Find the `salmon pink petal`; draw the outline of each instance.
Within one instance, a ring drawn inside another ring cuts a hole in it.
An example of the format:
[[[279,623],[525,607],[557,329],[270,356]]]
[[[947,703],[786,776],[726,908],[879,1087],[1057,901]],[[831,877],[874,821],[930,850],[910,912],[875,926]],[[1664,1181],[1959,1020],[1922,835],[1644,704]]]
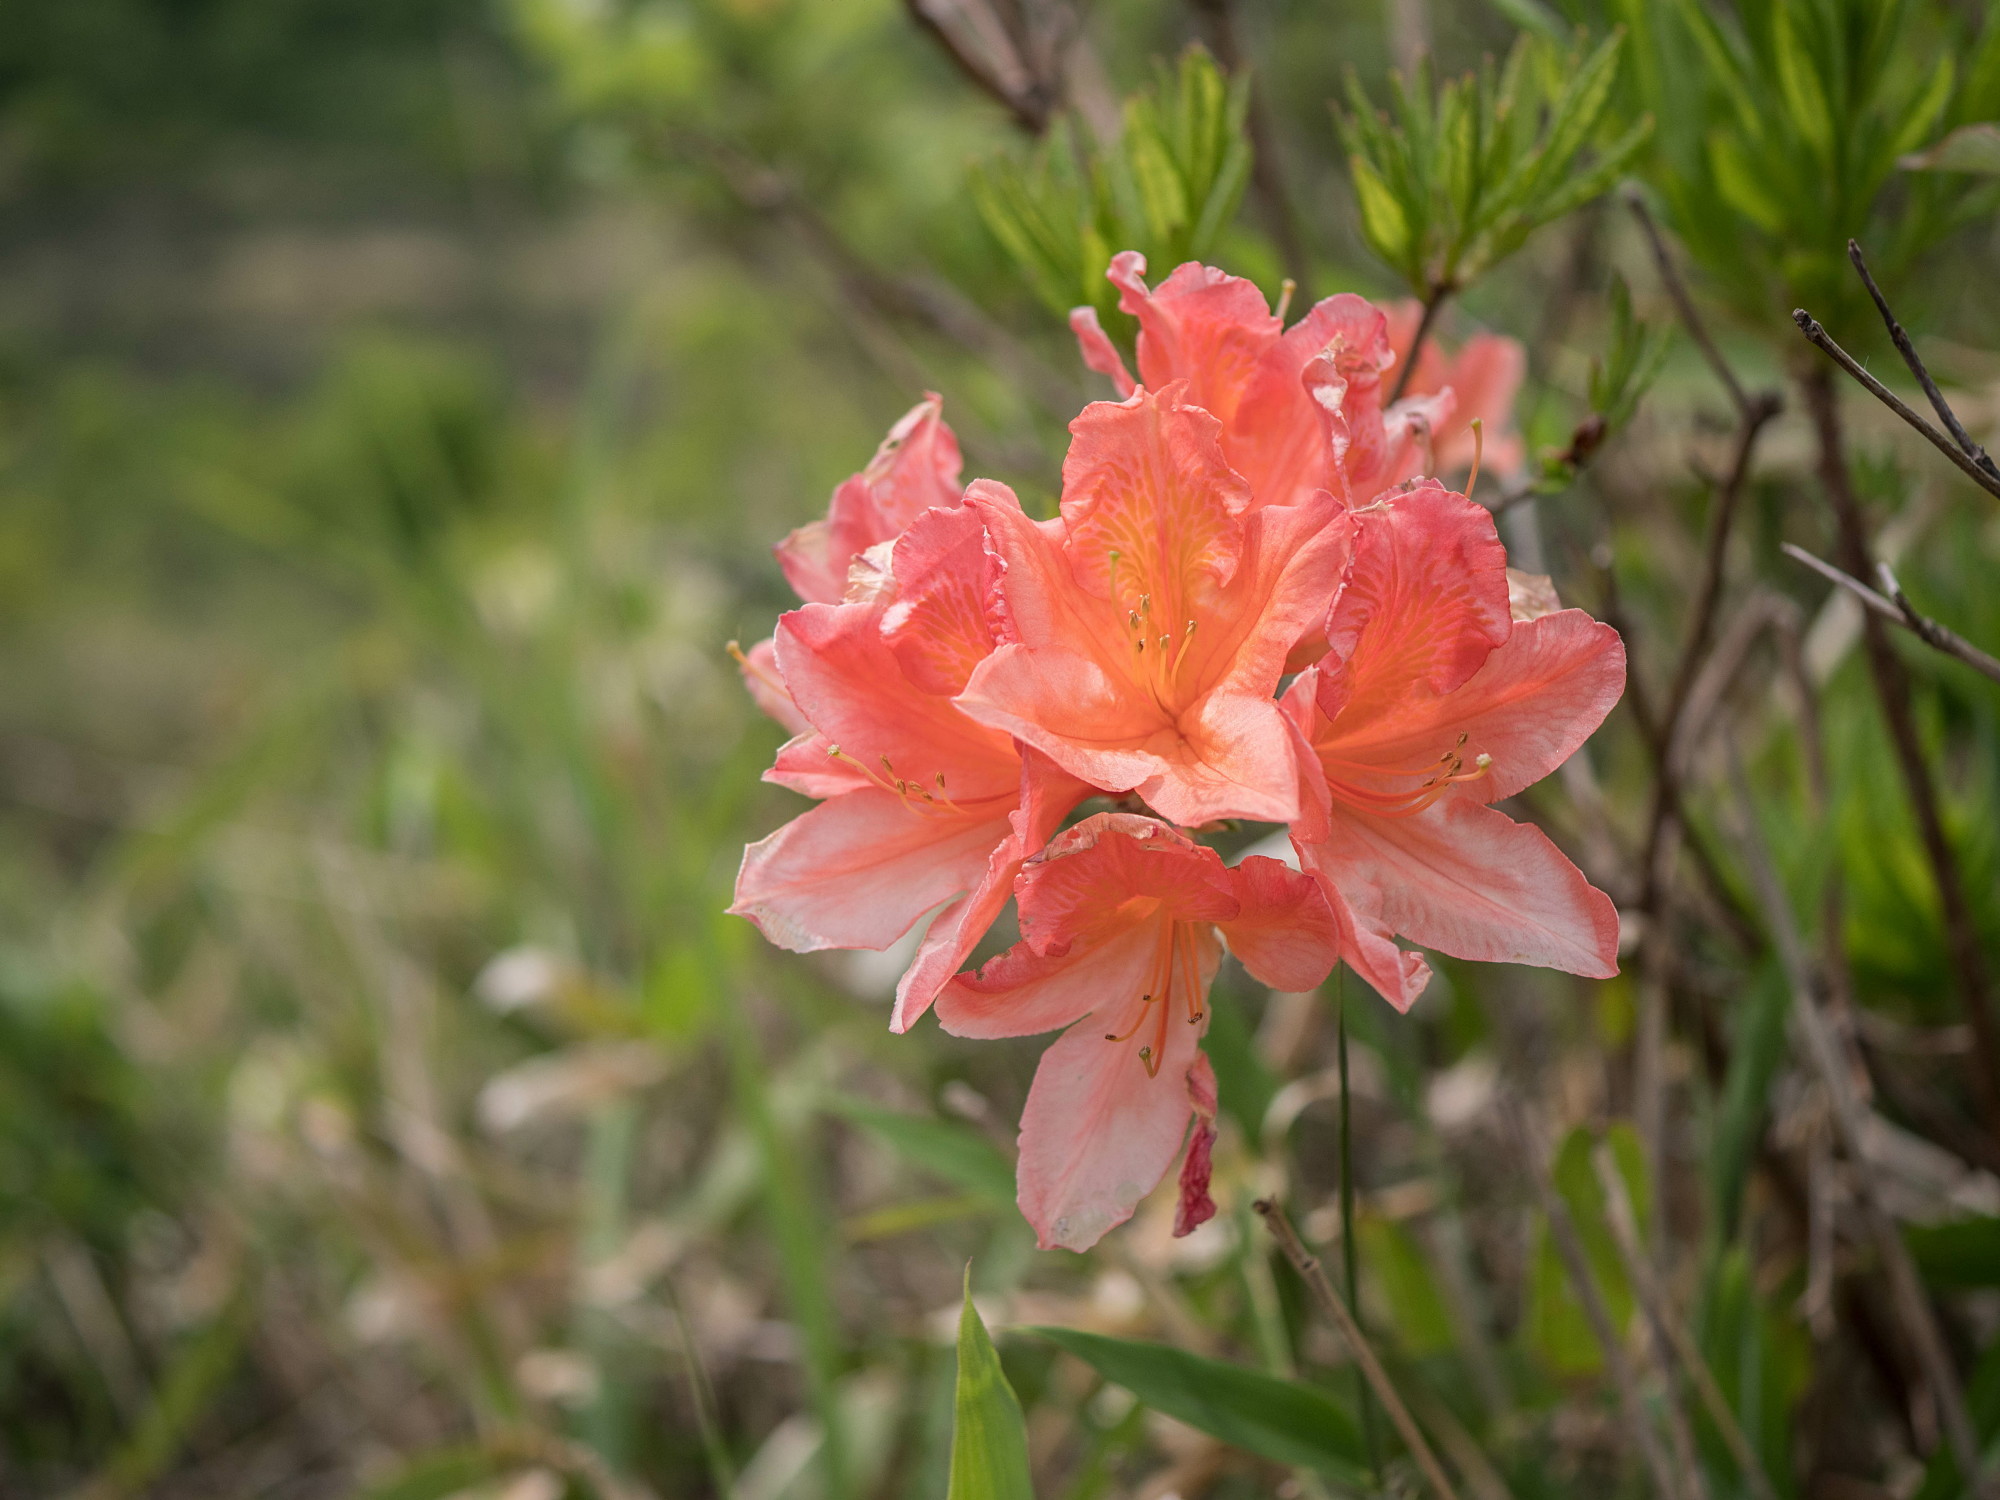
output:
[[[1540,830],[1473,801],[1449,798],[1418,814],[1398,819],[1350,815],[1337,808],[1328,840],[1318,849],[1314,867],[1337,888],[1361,923],[1382,934],[1400,933],[1417,943],[1462,959],[1536,965],[1602,979],[1617,974],[1617,910]]]
[[[1120,308],[1138,319],[1140,326],[1137,349],[1141,381],[1155,391],[1181,379],[1190,382],[1189,400],[1214,414],[1225,427],[1232,424],[1259,371],[1263,358],[1283,328],[1255,284],[1192,261],[1177,267],[1158,288],[1148,293],[1142,278],[1146,260],[1134,251],[1115,257],[1106,275],[1121,288]]]
[[[1072,808],[1091,790],[1030,748],[1023,748],[1020,804],[1009,816],[1009,836],[993,850],[978,886],[934,916],[913,961],[899,983],[890,1025],[893,1032],[905,1032],[923,1013],[964,964],[1013,894],[1015,880],[1025,860],[1043,848]]]
[[[1214,1123],[1217,1110],[1217,1094],[1212,1067],[1205,1055],[1198,1055],[1188,1074],[1189,1093],[1196,1117],[1181,1170],[1173,1236],[1184,1237],[1215,1215],[1216,1207],[1209,1193],[1212,1170],[1212,1153],[1217,1134]]]
[[[958,502],[961,458],[955,437],[942,419],[942,401],[934,392],[898,420],[865,469],[836,487],[826,520],[813,522],[793,532],[775,548],[782,572],[802,599],[810,603],[835,604],[845,598],[850,562],[870,547],[898,536],[924,509]]]
[[[1379,922],[1367,921],[1351,906],[1336,883],[1333,851],[1325,842],[1308,842],[1296,837],[1293,841],[1304,869],[1312,874],[1321,886],[1339,933],[1342,959],[1399,1012],[1407,1012],[1427,987],[1432,971],[1421,954],[1399,949]]]
[[[928,693],[950,698],[962,689],[974,666],[994,649],[995,634],[988,614],[994,571],[978,509],[956,503],[926,511],[894,542],[888,563],[895,593],[880,622],[883,636],[909,681]]]
[[[809,727],[784,685],[776,663],[774,641],[768,638],[758,642],[738,656],[738,663],[746,688],[759,708],[793,735],[804,733]]]
[[[1095,1012],[1115,1009],[1121,1018],[1143,988],[1160,944],[1156,923],[1128,923],[1100,941],[1068,953],[1044,956],[1022,942],[987,962],[976,974],[960,974],[951,979],[936,998],[938,1022],[947,1033],[960,1037],[984,1039],[1032,1035],[1066,1027]]]
[[[1340,932],[1316,880],[1274,859],[1251,855],[1231,871],[1241,910],[1236,917],[1219,923],[1229,949],[1256,980],[1276,990],[1293,993],[1309,992],[1323,982],[1340,956]]]
[[[1358,513],[1352,563],[1329,620],[1330,655],[1319,666],[1319,704],[1330,719],[1364,720],[1394,712],[1414,686],[1446,694],[1470,678],[1511,631],[1504,552],[1489,511],[1464,497],[1428,483],[1408,492],[1385,495]]]
[[[1136,385],[1120,354],[1104,330],[1095,308],[1087,306],[1080,306],[1070,311],[1069,324],[1078,342],[1086,369],[1109,376],[1120,399],[1128,397],[1134,392]]]
[[[948,817],[912,804],[908,799],[871,787],[827,800],[745,850],[730,912],[751,919],[772,943],[797,952],[835,947],[881,949],[899,939],[922,915],[978,883],[993,848],[1009,834],[1007,815]]]
[[[765,772],[762,779],[816,799],[824,799],[878,784],[852,761],[834,757],[827,737],[808,729],[781,747],[772,767]]]
[[[1221,456],[1219,422],[1207,410],[1183,401],[1184,387],[1177,386],[1117,403],[1093,402],[1070,424],[1072,440],[1063,468],[1061,514],[1066,526],[1065,549],[1078,586],[1124,613],[1150,599],[1161,628],[1173,630],[1186,615],[1185,602],[1204,589],[1225,585],[1235,570],[1243,533],[1239,517],[1251,502],[1248,488]]]
[[[1460,753],[1469,765],[1481,754],[1491,758],[1487,775],[1457,788],[1454,794],[1490,803],[1508,798],[1551,773],[1576,751],[1615,705],[1625,684],[1625,653],[1617,632],[1578,610],[1564,610],[1515,625],[1507,641],[1491,653],[1469,681],[1449,695],[1410,694],[1395,709],[1346,730],[1338,721],[1323,744],[1349,764],[1397,767],[1431,765],[1463,735],[1468,738]]]
[[[1346,558],[1349,531],[1334,499],[1321,493],[1305,506],[1260,508],[1238,524],[1233,497],[1202,513],[1212,525],[1184,527],[1182,508],[1165,502],[1149,516],[1130,496],[1163,467],[1165,420],[1125,432],[1140,453],[1128,462],[1096,443],[1092,465],[1073,464],[1066,477],[1082,491],[1067,523],[1034,524],[1003,491],[971,487],[1000,561],[1005,644],[976,668],[958,702],[969,715],[1040,749],[1074,774],[1110,791],[1135,790],[1165,817],[1188,826],[1230,815],[1284,821],[1296,813],[1296,768],[1289,735],[1271,697],[1292,646],[1319,627]],[[1130,407],[1105,409],[1135,416],[1143,396]],[[1118,592],[1116,608],[1098,587]]]
[[[1140,1200],[1158,1184],[1180,1154],[1194,1104],[1189,1075],[1197,1063],[1202,1026],[1175,1015],[1167,1018],[1161,1053],[1152,1072],[1133,1041],[1106,1040],[1115,1025],[1131,1030],[1148,1020],[1135,998],[1123,1012],[1108,1009],[1077,1023],[1043,1054],[1021,1118],[1018,1202],[1044,1248],[1088,1249],[1107,1231],[1130,1217]],[[1219,961],[1220,947],[1210,931],[1198,936],[1200,981],[1204,994]],[[1143,984],[1143,962],[1131,972]]]
[[[999,797],[1012,799],[1018,788],[1018,758],[1009,739],[968,719],[949,700],[930,693],[910,681],[881,629],[886,607],[879,603],[809,604],[780,618],[776,635],[776,655],[786,684],[803,714],[843,756],[888,783],[905,782],[915,795],[963,804]]]
[[[1157,819],[1126,813],[1099,813],[1064,831],[1024,868],[1017,885],[1023,942],[1039,953],[1059,955],[1078,945],[1101,940],[1137,920],[1150,921],[1157,914],[1167,920],[1213,922],[1235,917],[1240,909],[1232,877],[1214,850],[1199,844]]]
[[[1452,359],[1444,382],[1457,398],[1453,417],[1437,436],[1437,459],[1440,470],[1452,473],[1469,467],[1479,446],[1472,435],[1471,422],[1478,418],[1482,423],[1483,465],[1502,478],[1516,474],[1522,467],[1526,449],[1513,424],[1513,405],[1526,371],[1526,353],[1519,341],[1499,335],[1481,334],[1467,340]]]
[[[1406,386],[1407,396],[1429,396],[1450,388],[1455,397],[1453,413],[1437,427],[1435,435],[1437,467],[1445,473],[1469,468],[1476,449],[1470,425],[1474,417],[1482,421],[1484,450],[1482,464],[1502,477],[1519,471],[1526,452],[1513,426],[1513,404],[1525,374],[1526,354],[1519,341],[1497,335],[1477,334],[1448,356],[1434,337],[1417,354],[1416,368]],[[1406,299],[1389,308],[1389,332],[1398,360],[1407,358],[1423,313],[1420,303]]]

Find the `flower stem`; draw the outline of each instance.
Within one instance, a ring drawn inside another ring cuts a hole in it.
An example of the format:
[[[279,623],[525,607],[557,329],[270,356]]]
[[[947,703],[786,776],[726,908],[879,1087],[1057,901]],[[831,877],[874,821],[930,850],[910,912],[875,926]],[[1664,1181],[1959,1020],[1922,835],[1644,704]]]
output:
[[[1358,1256],[1354,1224],[1355,1197],[1352,1166],[1349,1059],[1344,997],[1344,966],[1334,966],[1334,1006],[1336,1018],[1337,1060],[1340,1089],[1339,1126],[1341,1247],[1346,1304],[1360,1329],[1360,1304],[1358,1298]],[[1357,1361],[1355,1376],[1357,1398],[1372,1476],[1380,1487],[1381,1463],[1373,1400],[1363,1371]]]

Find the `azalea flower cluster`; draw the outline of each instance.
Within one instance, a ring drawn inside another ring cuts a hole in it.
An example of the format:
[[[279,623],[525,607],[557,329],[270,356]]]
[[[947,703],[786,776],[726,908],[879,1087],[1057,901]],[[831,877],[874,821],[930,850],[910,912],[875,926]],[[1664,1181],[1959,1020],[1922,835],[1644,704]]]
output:
[[[1089,1248],[1182,1160],[1177,1234],[1206,1220],[1217,1089],[1202,1049],[1212,983],[1225,948],[1262,984],[1308,992],[1342,960],[1400,1010],[1416,1001],[1430,970],[1396,935],[1448,955],[1614,974],[1617,913],[1544,834],[1493,809],[1567,759],[1622,692],[1624,655],[1616,633],[1509,569],[1489,511],[1433,477],[1474,463],[1480,427],[1502,428],[1521,369],[1519,345],[1489,336],[1447,358],[1428,346],[1396,403],[1385,383],[1414,334],[1414,316],[1345,293],[1322,301],[1288,328],[1251,283],[1192,262],[1149,290],[1141,256],[1125,253],[1109,272],[1138,328],[1136,381],[1088,308],[1071,317],[1087,365],[1111,378],[1122,400],[1089,404],[1073,422],[1057,517],[1034,520],[1003,483],[960,483],[961,454],[933,395],[898,422],[869,466],[836,489],[827,517],[788,536],[776,553],[802,604],[742,660],[750,691],[793,735],[766,776],[818,804],[745,852],[733,909],[787,949],[886,948],[930,918],[897,991],[891,1027],[904,1032],[934,1005],[947,1032],[989,1038],[1062,1031],[1043,1056],[1021,1119],[1018,1201],[1044,1247]],[[1200,837],[1245,822],[1283,825],[1297,863],[1253,854],[1231,865]],[[1020,940],[975,971],[961,972],[1011,899]],[[1503,435],[1485,447],[1501,467],[1520,463],[1519,440]]]

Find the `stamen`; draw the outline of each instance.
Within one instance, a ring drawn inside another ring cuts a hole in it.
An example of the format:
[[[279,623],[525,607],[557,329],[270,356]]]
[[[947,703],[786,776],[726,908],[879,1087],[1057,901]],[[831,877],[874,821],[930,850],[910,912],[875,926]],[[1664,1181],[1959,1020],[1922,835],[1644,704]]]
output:
[[[1188,1013],[1187,1020],[1190,1025],[1198,1024],[1205,1016],[1205,998],[1201,991],[1199,964],[1199,953],[1196,935],[1192,927],[1188,927],[1185,934],[1187,953],[1185,970],[1187,986],[1186,997]],[[1177,942],[1181,935],[1179,928],[1186,924],[1177,924]]]
[[[902,798],[907,804],[914,797],[919,809],[939,809],[955,813],[963,811],[950,797],[944,794],[945,780],[942,770],[934,774],[939,791],[935,794],[919,782],[898,777],[885,753],[879,759],[890,775],[886,778],[836,744],[829,744],[825,752],[829,758],[846,764],[858,771],[874,786]]]
[[[1275,313],[1276,318],[1282,325],[1297,287],[1296,281],[1290,277],[1286,277],[1281,284],[1281,292]]]
[[[783,682],[752,661],[742,649],[738,641],[733,639],[726,643],[725,649],[741,670],[755,677],[778,693],[788,697],[789,693]]]
[[[1483,419],[1475,417],[1471,420],[1470,425],[1475,445],[1475,453],[1465,492],[1467,499],[1471,497],[1475,488],[1483,457]]]
[[[1180,645],[1175,652],[1168,670],[1169,678],[1177,677],[1178,671],[1192,641],[1198,622],[1190,618],[1185,624]]]
[[[1156,997],[1150,993],[1141,996],[1141,1010],[1139,1018],[1131,1029],[1122,1035],[1105,1034],[1106,1042],[1120,1043],[1130,1040],[1144,1025],[1148,1009]]]
[[[1492,764],[1492,755],[1481,752],[1468,772],[1461,753],[1469,740],[1469,733],[1460,733],[1453,748],[1445,752],[1432,766],[1421,770],[1372,765],[1322,753],[1322,765],[1328,772],[1328,786],[1333,795],[1348,806],[1379,816],[1395,818],[1412,816],[1434,805],[1453,785],[1471,782],[1486,775]],[[1421,775],[1424,779],[1414,787],[1399,791],[1385,790],[1340,779],[1332,773],[1335,766],[1377,777]]]

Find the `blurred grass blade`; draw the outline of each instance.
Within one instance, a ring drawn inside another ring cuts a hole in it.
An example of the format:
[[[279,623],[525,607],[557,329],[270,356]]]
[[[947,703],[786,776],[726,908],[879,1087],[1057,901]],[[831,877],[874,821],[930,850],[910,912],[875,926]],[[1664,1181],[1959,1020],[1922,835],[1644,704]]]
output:
[[[879,1108],[851,1098],[837,1096],[827,1101],[828,1111],[859,1126],[913,1164],[974,1196],[1012,1205],[1015,1197],[1014,1170],[999,1150],[973,1127],[960,1122]]]
[[[436,1500],[465,1491],[494,1478],[512,1466],[508,1460],[481,1447],[446,1449],[417,1459],[386,1481],[363,1490],[363,1500]]]
[[[958,1364],[948,1500],[1034,1500],[1023,1414],[971,1297],[969,1264],[966,1273],[957,1348]]]
[[[1064,1349],[1151,1408],[1232,1445],[1279,1463],[1307,1469],[1349,1484],[1361,1480],[1369,1457],[1355,1418],[1323,1389],[1195,1355],[1175,1347],[1113,1338],[1072,1329],[1039,1327],[1029,1330]]]
[[[2000,1218],[1986,1216],[1944,1224],[1904,1226],[1904,1235],[1924,1280],[1933,1287],[1956,1289],[2000,1286]]]

